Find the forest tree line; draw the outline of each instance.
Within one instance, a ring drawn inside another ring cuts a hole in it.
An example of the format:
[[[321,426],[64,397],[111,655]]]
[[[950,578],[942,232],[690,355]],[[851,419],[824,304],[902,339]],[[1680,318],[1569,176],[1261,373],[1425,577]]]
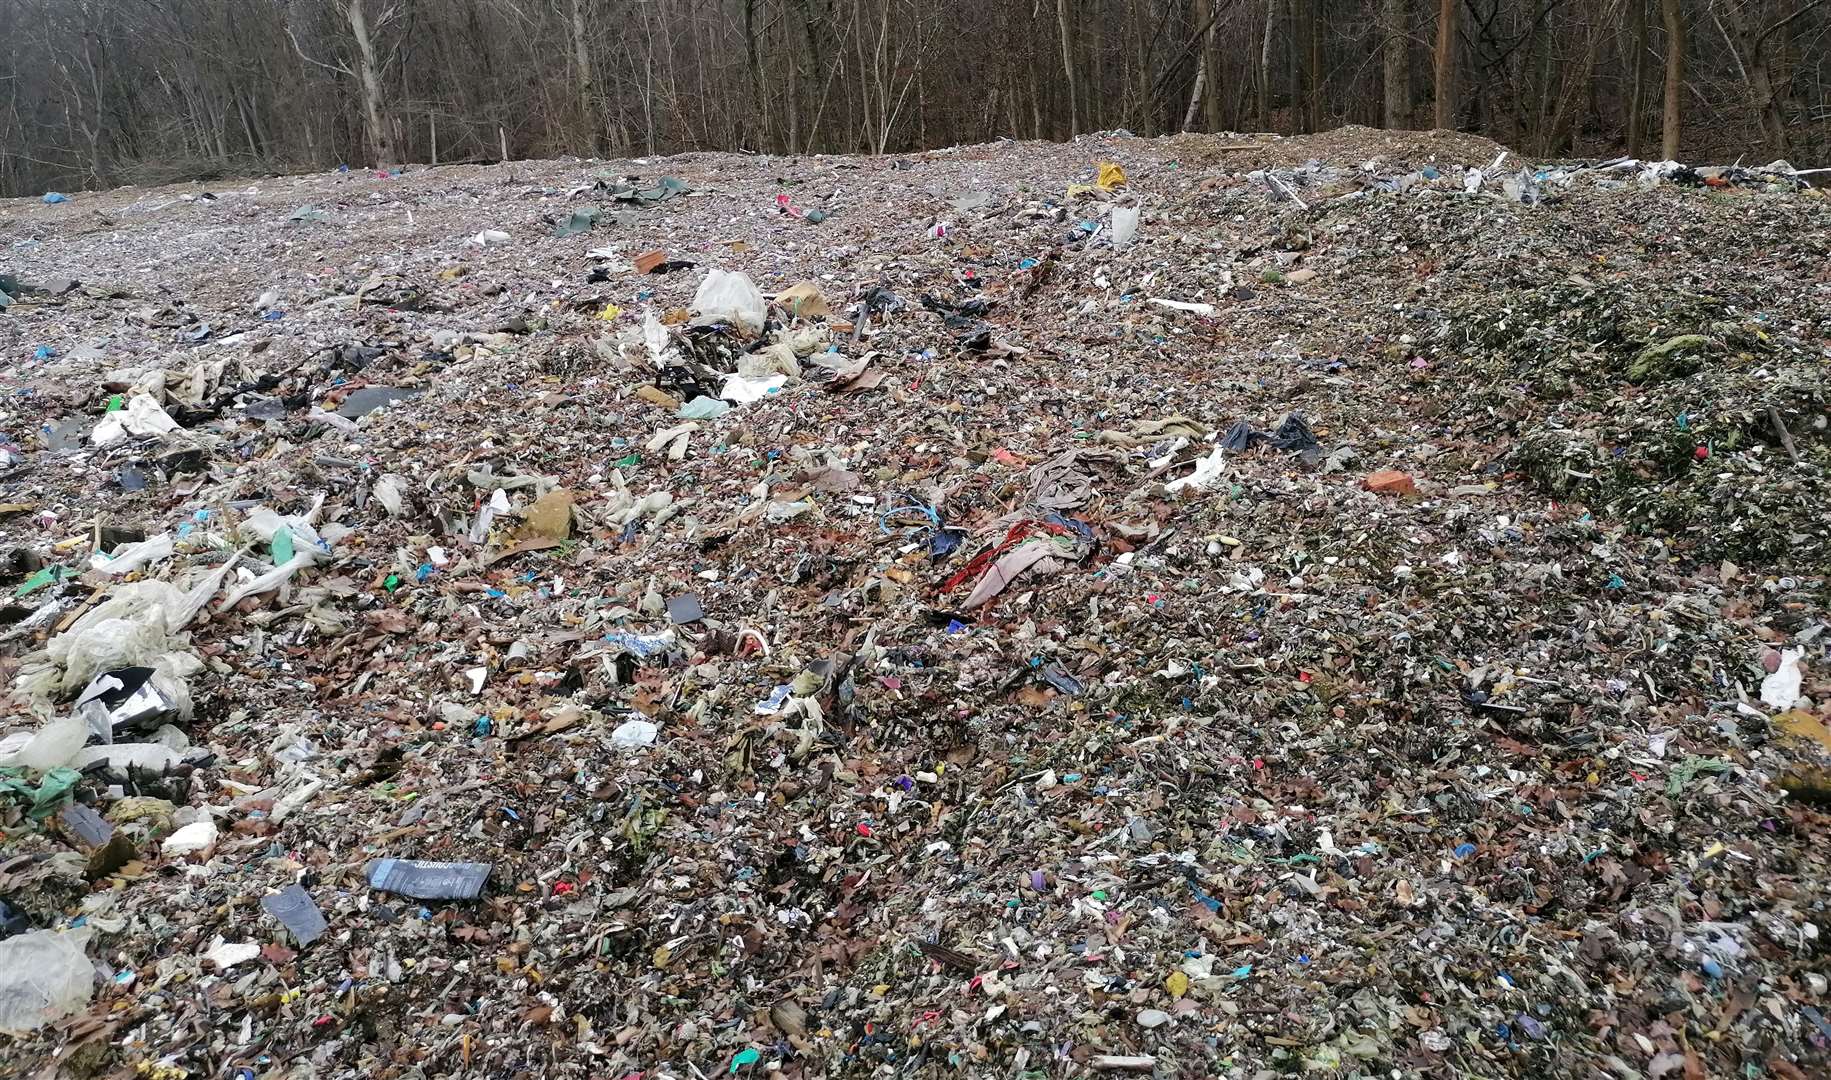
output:
[[[1486,134],[1531,155],[1625,154],[1699,160],[1791,158],[1799,165],[1823,163],[1831,144],[1831,0],[852,0],[0,0],[0,195],[336,166],[711,151],[888,153],[997,139],[1061,139],[1090,130],[1311,132],[1349,123],[1397,128],[1447,127]]]

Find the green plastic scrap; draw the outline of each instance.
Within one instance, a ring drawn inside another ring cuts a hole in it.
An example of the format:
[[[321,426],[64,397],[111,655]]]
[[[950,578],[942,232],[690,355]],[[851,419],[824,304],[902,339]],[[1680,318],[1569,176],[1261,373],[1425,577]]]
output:
[[[1672,770],[1665,791],[1668,796],[1678,796],[1685,786],[1701,773],[1722,774],[1729,772],[1729,765],[1725,762],[1715,759],[1698,757],[1687,757]]]
[[[75,571],[60,565],[55,565],[42,568],[28,578],[15,589],[15,598],[21,598],[62,579],[75,576]]]
[[[602,212],[598,207],[575,209],[568,218],[556,225],[553,236],[563,238],[583,234],[591,231]]]
[[[43,820],[51,815],[69,796],[82,774],[76,770],[65,767],[54,768],[45,773],[36,786],[28,780],[26,770],[22,768],[10,767],[0,770],[0,793],[29,804],[28,815],[34,820]]]
[[[272,538],[271,547],[272,560],[277,567],[291,561],[294,555],[294,540],[290,529],[283,527],[276,531]]]
[[[676,177],[661,176],[654,187],[640,188],[630,182],[607,177],[599,180],[600,188],[617,201],[638,203],[645,206],[659,204],[679,195],[687,194],[691,190],[684,181]]]
[[[746,1048],[735,1055],[730,1066],[730,1074],[734,1075],[745,1066],[754,1064],[760,1060],[760,1052],[754,1048]]]

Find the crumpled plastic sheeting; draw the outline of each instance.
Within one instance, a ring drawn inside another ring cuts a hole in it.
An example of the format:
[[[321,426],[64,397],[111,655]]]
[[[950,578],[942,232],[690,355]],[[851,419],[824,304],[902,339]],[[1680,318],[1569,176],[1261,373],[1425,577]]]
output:
[[[94,992],[96,971],[84,951],[89,935],[88,929],[63,932],[35,929],[0,942],[0,1034],[18,1037],[87,1006]]]
[[[178,635],[195,612],[186,593],[163,581],[142,581],[117,586],[108,598],[46,644],[45,654],[64,671],[57,690],[64,694],[87,684],[100,671],[132,666],[157,666],[171,654],[181,654],[185,659],[171,661],[166,669],[182,677],[199,669],[202,663],[188,650],[188,640]]]
[[[91,433],[91,442],[98,447],[108,447],[124,441],[130,436],[164,435],[178,430],[179,426],[154,397],[138,393],[129,399],[125,407],[106,414]]]
[[[778,374],[762,378],[751,378],[737,373],[726,378],[720,392],[720,397],[738,404],[747,404],[760,400],[773,391],[779,390],[787,383],[787,375]]]
[[[84,614],[64,632],[48,640],[41,656],[24,664],[15,680],[15,688],[42,707],[52,699],[65,698],[103,671],[132,666],[154,667],[181,679],[201,669],[201,660],[190,651],[188,637],[183,631],[221,587],[224,579],[239,557],[237,553],[188,592],[164,581],[140,581],[116,586],[105,600]]]
[[[1166,492],[1175,493],[1186,488],[1205,489],[1217,483],[1224,476],[1226,449],[1222,446],[1216,446],[1208,456],[1197,461],[1195,472],[1187,476],[1164,484]]]
[[[767,315],[767,301],[752,280],[743,272],[729,272],[715,268],[710,270],[696,292],[692,305],[696,324],[727,322],[753,334],[762,333]]]
[[[1319,443],[1304,417],[1296,412],[1285,416],[1276,430],[1270,433],[1255,430],[1248,421],[1240,421],[1231,426],[1221,439],[1220,446],[1231,451],[1242,451],[1262,443],[1287,451],[1302,451],[1320,447]]]
[[[801,366],[792,345],[785,342],[779,342],[745,355],[738,359],[737,375],[747,379],[765,379],[778,374],[799,378],[802,373]]]
[[[119,546],[110,558],[98,552],[90,557],[91,570],[110,575],[124,575],[170,557],[174,551],[174,539],[172,533],[167,532],[137,543]]]

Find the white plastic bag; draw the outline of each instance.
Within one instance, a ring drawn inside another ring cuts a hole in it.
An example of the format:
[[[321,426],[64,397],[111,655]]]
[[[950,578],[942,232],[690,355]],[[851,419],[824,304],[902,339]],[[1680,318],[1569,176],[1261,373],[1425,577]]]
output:
[[[29,737],[22,747],[0,755],[0,767],[23,767],[39,773],[68,764],[83,746],[89,734],[88,724],[72,715],[53,719]]]
[[[649,354],[652,363],[658,368],[666,366],[669,343],[668,330],[651,308],[645,312],[641,332],[641,340]],[[705,292],[703,284],[700,291]]]
[[[696,291],[692,306],[696,323],[729,322],[751,333],[761,333],[766,320],[767,302],[753,281],[742,272],[727,272],[714,267]]]
[[[207,855],[215,846],[219,837],[219,831],[214,821],[206,817],[177,829],[161,843],[161,854],[168,859],[178,859],[194,854]]]
[[[1760,696],[1764,704],[1776,710],[1791,708],[1802,693],[1803,674],[1800,664],[1802,649],[1784,649],[1777,670],[1765,676],[1760,687]]]
[[[123,441],[131,434],[137,436],[166,434],[178,430],[179,426],[165,411],[155,398],[146,394],[137,394],[129,399],[125,408],[107,413],[92,431],[91,440],[97,447],[107,447]]]
[[[83,929],[63,933],[35,929],[0,942],[0,1033],[17,1037],[84,1008],[93,996],[96,971],[84,952],[90,931]]]
[[[221,606],[223,610],[232,607],[248,596],[270,591],[285,583],[298,571],[313,565],[316,560],[309,548],[301,546],[290,560],[264,573],[240,583],[226,595]]]
[[[1115,207],[1111,212],[1112,242],[1115,249],[1122,249],[1130,245],[1136,233],[1141,211],[1140,207]]]
[[[76,752],[69,761],[70,766],[80,771],[98,762],[105,762],[111,771],[125,772],[131,769],[157,774],[166,772],[183,760],[184,751],[160,743],[146,742],[135,742],[86,747]]]
[[[330,557],[330,545],[314,526],[321,511],[324,498],[320,493],[306,513],[301,515],[281,515],[266,507],[256,507],[248,511],[237,531],[243,542],[269,546],[282,530],[290,532],[296,557],[303,556],[309,559],[308,565]]]
[[[613,745],[625,749],[639,749],[654,744],[658,735],[658,728],[654,723],[644,720],[627,720],[612,732]]]
[[[1168,482],[1164,485],[1165,491],[1172,494],[1186,487],[1193,487],[1199,490],[1204,490],[1216,484],[1223,476],[1225,469],[1225,450],[1217,445],[1208,456],[1195,462],[1195,472],[1186,477]]]
[[[752,403],[781,388],[787,381],[787,375],[778,374],[764,378],[753,378],[735,374],[727,377],[721,389],[720,396],[725,399],[740,404]]]
[[[400,517],[404,511],[403,493],[410,485],[405,478],[393,473],[385,473],[373,484],[372,493],[390,517]]]

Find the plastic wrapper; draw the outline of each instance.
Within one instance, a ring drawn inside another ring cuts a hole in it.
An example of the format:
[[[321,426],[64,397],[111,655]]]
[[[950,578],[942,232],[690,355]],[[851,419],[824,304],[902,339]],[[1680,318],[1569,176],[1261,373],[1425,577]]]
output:
[[[479,895],[493,868],[492,864],[463,862],[436,862],[388,858],[373,861],[368,868],[368,880],[372,888],[418,899],[474,899]]]
[[[319,938],[328,928],[328,924],[317,904],[303,886],[295,884],[262,898],[261,905],[265,911],[283,924],[301,946],[309,944]]]

